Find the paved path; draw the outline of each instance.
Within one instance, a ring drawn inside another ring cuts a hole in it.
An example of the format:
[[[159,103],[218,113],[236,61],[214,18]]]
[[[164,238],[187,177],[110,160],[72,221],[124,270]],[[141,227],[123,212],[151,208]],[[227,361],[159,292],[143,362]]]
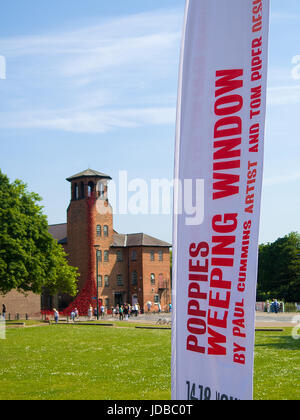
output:
[[[300,323],[300,313],[283,313],[285,314],[264,313],[256,312],[256,322],[255,324],[257,328],[261,328],[276,327],[280,328],[285,327],[294,327],[295,325],[294,319],[297,315],[299,319],[295,322]],[[165,321],[166,323],[171,321],[171,313],[162,313],[160,314],[145,314],[137,316],[130,317],[128,321],[122,321],[124,322],[128,322],[148,324],[156,324],[160,319]],[[120,319],[117,317],[107,317],[103,320],[112,322],[117,321]]]
[[[300,324],[300,313],[282,313],[278,314],[270,313],[263,313],[257,312],[256,315],[256,327],[294,327],[296,322]],[[295,320],[295,318],[296,317],[299,319]]]
[[[288,313],[280,314],[256,312],[256,317],[255,328],[276,328],[293,327],[297,324],[300,324],[300,313]],[[169,326],[171,325],[171,313],[152,313],[150,314],[146,313],[142,315],[134,316],[130,317],[127,321],[123,320],[123,324],[129,323],[142,324],[146,325]],[[107,314],[104,318],[100,318],[98,322],[109,322],[113,323],[119,321],[119,317],[107,316]],[[80,322],[92,322],[86,317],[80,317]],[[94,316],[92,323],[97,321]],[[66,319],[61,319],[60,322],[66,321]],[[45,326],[49,324],[41,324]],[[33,325],[33,327],[37,325]]]

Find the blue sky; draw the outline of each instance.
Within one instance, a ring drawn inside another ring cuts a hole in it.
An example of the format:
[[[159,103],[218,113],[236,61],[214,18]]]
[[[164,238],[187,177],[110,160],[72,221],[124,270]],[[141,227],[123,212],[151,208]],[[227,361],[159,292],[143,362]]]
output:
[[[46,213],[51,224],[65,222],[69,195],[69,185],[64,179],[89,167],[110,174],[117,182],[119,170],[127,170],[129,179],[142,178],[150,182],[151,178],[173,178],[173,169],[178,66],[185,0],[114,0],[110,2],[98,0],[43,0],[15,0],[1,5],[0,28],[0,54],[7,59],[7,79],[0,81],[0,140],[1,146],[0,169],[12,179],[22,178],[30,189],[42,195]],[[300,231],[300,167],[299,163],[300,149],[299,135],[300,79],[292,78],[293,58],[300,54],[300,2],[296,0],[271,0],[270,54],[267,121],[266,127],[265,170],[262,207],[261,242],[271,241],[294,230]],[[144,232],[171,242],[172,232],[171,216],[118,216],[114,217],[116,229],[123,233]]]

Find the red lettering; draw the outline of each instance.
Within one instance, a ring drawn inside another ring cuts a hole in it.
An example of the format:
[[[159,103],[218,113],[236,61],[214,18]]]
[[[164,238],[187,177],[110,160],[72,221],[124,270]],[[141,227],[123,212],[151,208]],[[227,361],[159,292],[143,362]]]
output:
[[[239,185],[233,185],[240,182],[240,175],[227,174],[223,173],[219,174],[218,173],[214,173],[213,178],[219,182],[214,182],[213,186],[214,190],[213,197],[214,200],[224,198],[238,194],[239,194]]]
[[[240,88],[243,86],[243,80],[234,80],[239,77],[243,76],[244,73],[242,69],[235,69],[237,70],[231,69],[233,70],[229,70],[217,71],[216,76],[218,79],[216,82],[216,87],[219,88],[216,92],[216,97],[223,95]]]
[[[190,335],[187,339],[187,347],[186,347],[188,351],[194,352],[202,354],[205,354],[205,348],[201,346],[198,345],[198,340],[196,336]]]
[[[225,356],[227,353],[226,347],[221,346],[220,344],[226,344],[226,337],[210,328],[208,328],[209,337],[208,340],[209,345],[208,354],[211,355]]]
[[[214,129],[214,137],[215,139],[227,137],[240,136],[242,133],[242,121],[240,117],[236,116],[229,116],[231,117],[226,117],[221,119],[216,122]]]

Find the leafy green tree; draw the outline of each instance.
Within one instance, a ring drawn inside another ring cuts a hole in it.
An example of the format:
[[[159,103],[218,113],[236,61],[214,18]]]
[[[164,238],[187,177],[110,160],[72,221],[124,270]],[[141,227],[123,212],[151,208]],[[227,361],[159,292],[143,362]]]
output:
[[[27,186],[22,182],[18,180],[12,183],[0,170],[0,293],[5,294],[14,289],[25,293],[31,291],[38,294],[42,293],[43,289],[47,288],[52,295],[60,292],[75,295],[77,291],[77,269],[68,265],[66,258],[66,254],[63,249],[48,232],[47,218],[43,215],[42,208],[38,203],[41,199],[38,195],[27,191]]]
[[[287,302],[300,302],[300,237],[299,233],[293,232],[288,235],[279,239],[273,243],[266,244],[259,247],[259,264],[258,287],[258,300],[264,300],[268,298],[277,298],[285,300]]]

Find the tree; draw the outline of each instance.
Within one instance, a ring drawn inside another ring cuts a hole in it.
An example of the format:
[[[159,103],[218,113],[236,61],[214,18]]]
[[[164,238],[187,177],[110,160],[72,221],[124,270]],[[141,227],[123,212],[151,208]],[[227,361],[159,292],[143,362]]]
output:
[[[48,232],[47,218],[42,213],[43,208],[37,203],[42,200],[37,194],[28,192],[26,184],[18,180],[12,183],[0,170],[0,293],[5,294],[14,289],[25,293],[30,291],[40,295],[45,287],[52,295],[61,292],[74,296],[77,291],[77,269],[68,265],[65,251],[53,238]]]
[[[300,234],[293,232],[288,235],[279,239],[273,243],[266,244],[259,247],[259,264],[258,287],[258,300],[263,300],[274,297],[285,300],[287,302],[300,302]]]

